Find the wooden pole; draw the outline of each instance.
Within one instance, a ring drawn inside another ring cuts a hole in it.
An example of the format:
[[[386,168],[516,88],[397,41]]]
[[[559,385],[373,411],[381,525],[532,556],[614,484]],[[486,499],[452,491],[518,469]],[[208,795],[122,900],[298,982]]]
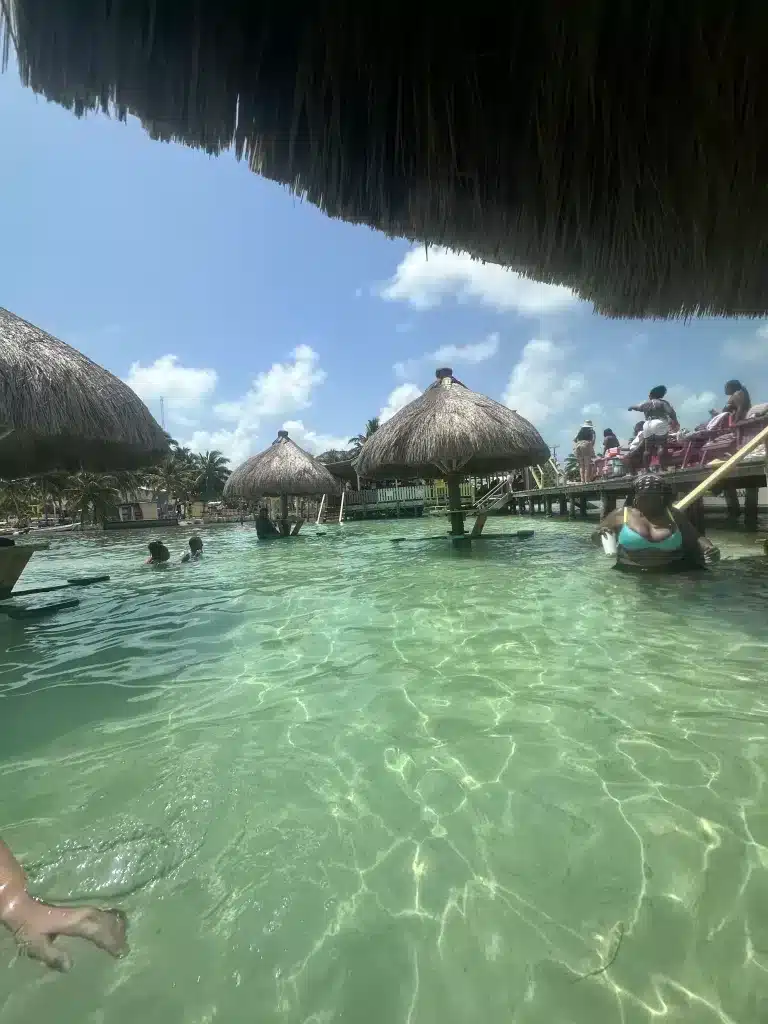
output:
[[[602,506],[601,511],[601,517],[604,518],[615,510],[617,502],[615,494],[610,492],[604,492],[601,501]]]
[[[768,426],[766,426],[723,464],[716,469],[701,483],[694,488],[678,502],[674,507],[679,510],[683,510],[690,504],[709,490],[739,464],[754,450],[762,444],[768,443]]]
[[[561,516],[566,516],[568,513],[568,501],[566,495],[561,495],[559,499],[559,512]]]
[[[281,494],[279,499],[280,503],[280,528],[283,536],[289,536],[290,532],[290,529],[288,521],[288,494]]]
[[[749,530],[756,530],[758,523],[758,487],[748,487],[746,490],[745,500],[744,517],[745,527]]]
[[[464,515],[461,506],[460,477],[458,473],[449,473],[446,477],[451,528],[450,532],[452,536],[463,536],[465,532],[464,527]]]
[[[588,510],[587,503],[587,495],[581,495],[579,499],[579,513],[582,518],[586,518]]]
[[[727,518],[736,520],[740,517],[741,510],[737,491],[735,486],[731,484],[725,488],[725,497],[727,508]]]

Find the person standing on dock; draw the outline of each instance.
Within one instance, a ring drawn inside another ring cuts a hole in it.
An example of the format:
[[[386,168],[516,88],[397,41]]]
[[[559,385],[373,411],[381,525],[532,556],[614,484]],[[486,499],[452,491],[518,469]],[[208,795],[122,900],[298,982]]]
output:
[[[595,444],[596,436],[592,420],[586,420],[579,430],[574,440],[574,454],[578,463],[581,483],[586,483],[592,481],[593,461],[595,455]]]
[[[659,469],[663,471],[666,467],[667,440],[671,428],[678,423],[675,410],[665,398],[667,391],[666,386],[661,385],[650,389],[648,400],[638,405],[629,407],[629,411],[642,412],[645,417],[642,433],[644,443],[643,450],[643,467],[647,472],[650,468],[653,455],[657,455]]]

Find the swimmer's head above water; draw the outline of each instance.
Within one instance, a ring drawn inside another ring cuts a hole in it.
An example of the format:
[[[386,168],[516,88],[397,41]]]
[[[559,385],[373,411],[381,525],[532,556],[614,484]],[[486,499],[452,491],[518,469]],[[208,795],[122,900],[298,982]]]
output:
[[[170,552],[162,542],[156,540],[149,543],[148,548],[150,555],[148,562],[152,564],[160,564],[168,561],[170,557]]]
[[[672,507],[674,495],[671,487],[663,476],[653,473],[639,475],[633,483],[635,493],[632,504],[641,514],[653,516],[661,513]]]

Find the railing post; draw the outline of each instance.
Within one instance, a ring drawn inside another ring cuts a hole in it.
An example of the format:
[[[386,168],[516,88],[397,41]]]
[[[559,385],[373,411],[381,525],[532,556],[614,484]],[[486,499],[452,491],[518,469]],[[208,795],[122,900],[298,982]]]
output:
[[[345,504],[346,491],[342,490],[340,506],[338,521],[340,525],[343,521],[344,506]]]
[[[322,520],[323,513],[326,501],[326,494],[322,494],[321,500],[316,521],[316,525],[320,525]]]

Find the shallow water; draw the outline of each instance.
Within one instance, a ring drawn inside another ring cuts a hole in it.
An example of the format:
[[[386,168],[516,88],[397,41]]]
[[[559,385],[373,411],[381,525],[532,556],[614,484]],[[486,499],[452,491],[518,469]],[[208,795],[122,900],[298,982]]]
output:
[[[81,607],[38,623],[0,621],[0,832],[27,865],[35,895],[60,900],[103,900],[129,911],[132,953],[118,963],[77,940],[64,940],[77,963],[64,977],[14,955],[11,937],[0,931],[0,1024],[200,1024],[217,1021],[463,1024],[477,1020],[547,1024],[759,1022],[768,1019],[768,840],[765,561],[748,558],[690,578],[627,578],[587,544],[584,524],[534,520],[534,540],[489,542],[465,555],[436,544],[391,544],[392,538],[440,533],[443,521],[350,524],[286,543],[258,543],[251,529],[220,527],[205,532],[206,559],[197,566],[142,567],[147,534],[55,539],[50,552],[35,555],[23,578],[26,586],[109,571],[112,583],[76,592]],[[758,551],[753,541],[734,539],[723,550],[734,557]],[[187,534],[161,534],[179,557]],[[509,531],[529,523],[502,519],[493,529]]]

